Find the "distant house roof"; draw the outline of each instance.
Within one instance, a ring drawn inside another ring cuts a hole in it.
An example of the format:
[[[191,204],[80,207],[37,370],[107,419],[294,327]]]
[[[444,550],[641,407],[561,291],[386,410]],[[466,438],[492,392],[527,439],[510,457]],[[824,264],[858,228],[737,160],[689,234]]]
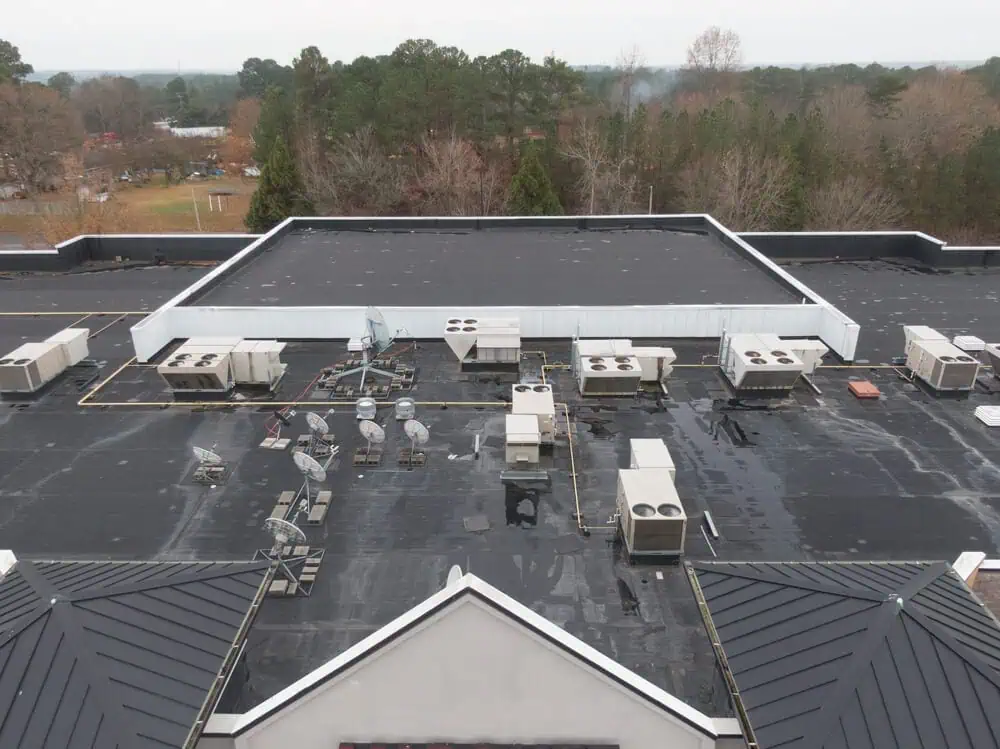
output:
[[[706,625],[721,649],[720,660],[733,676],[739,709],[749,721],[748,737],[761,749],[883,749],[935,747],[954,749],[1000,747],[1000,626],[947,563],[803,563],[769,564],[690,563],[693,581],[707,605]]]
[[[192,730],[212,708],[252,618],[267,568],[266,564],[235,563],[17,562],[0,581],[0,746],[39,749],[129,749],[190,746],[199,733]]]

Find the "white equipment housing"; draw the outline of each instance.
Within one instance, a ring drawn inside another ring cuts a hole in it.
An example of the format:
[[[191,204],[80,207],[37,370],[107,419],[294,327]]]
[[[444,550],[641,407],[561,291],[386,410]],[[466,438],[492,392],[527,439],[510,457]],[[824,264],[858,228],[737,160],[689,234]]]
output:
[[[512,387],[512,414],[519,415],[530,415],[536,417],[542,444],[553,444],[555,440],[555,408],[553,392],[550,385],[521,383]]]
[[[672,372],[672,364],[677,358],[673,349],[666,347],[632,347],[632,354],[638,359],[642,373],[641,382],[663,382]]]
[[[916,340],[910,345],[905,366],[935,391],[952,392],[970,391],[974,387],[980,364],[977,360],[946,340]]]
[[[465,361],[474,347],[476,348],[476,361],[483,362],[514,363],[519,362],[521,345],[520,322],[519,318],[493,318],[485,319],[454,317],[448,319],[445,326],[444,338],[460,362]]]
[[[989,362],[993,369],[994,377],[1000,378],[1000,343],[989,343],[984,346],[984,351]]]
[[[232,389],[235,383],[232,369],[232,352],[242,341],[237,338],[191,338],[157,367],[157,372],[174,392],[191,393],[210,393],[227,392]]]
[[[231,355],[234,382],[239,385],[264,386],[272,389],[284,374],[287,365],[280,361],[280,354],[288,344],[273,340],[243,340],[233,348]]]
[[[921,326],[903,326],[903,330],[905,338],[904,357],[909,358],[912,346],[919,341],[947,341],[946,336],[927,326]]]
[[[735,390],[741,392],[759,392],[763,394],[780,394],[790,392],[805,369],[804,363],[792,352],[785,342],[770,334],[733,334],[724,337],[721,344],[719,360],[721,369]]]
[[[64,353],[61,344],[52,342],[34,342],[24,344],[0,359],[0,391],[9,393],[22,392],[28,393],[37,391],[64,371],[67,366]]]
[[[780,340],[780,350],[787,350],[800,359],[804,368],[802,374],[812,375],[822,362],[824,356],[829,352],[829,348],[819,340],[805,339]]]
[[[958,348],[967,352],[982,352],[985,348],[985,341],[975,336],[967,335],[958,335],[953,338],[952,343]]]
[[[628,355],[612,357],[592,356],[583,358],[578,368],[578,384],[581,395],[590,396],[634,396],[639,388],[642,377],[642,370],[637,357]]]
[[[630,339],[578,339],[573,342],[572,355],[574,367],[585,358],[598,357],[632,356],[634,348]]]
[[[539,449],[541,437],[536,416],[528,414],[506,414],[506,462],[511,465],[537,465],[540,459]]]
[[[656,470],[665,471],[669,474],[671,481],[676,479],[676,468],[671,455],[663,440],[655,439],[630,439],[630,468],[640,470]]]
[[[83,328],[67,328],[45,339],[47,343],[54,343],[60,346],[64,361],[67,367],[75,366],[89,356],[88,338],[90,333],[89,329]]]
[[[649,469],[645,470],[623,469],[618,473],[618,490],[616,504],[626,548],[631,556],[654,555],[682,555],[684,550],[687,517],[673,482],[666,470]]]

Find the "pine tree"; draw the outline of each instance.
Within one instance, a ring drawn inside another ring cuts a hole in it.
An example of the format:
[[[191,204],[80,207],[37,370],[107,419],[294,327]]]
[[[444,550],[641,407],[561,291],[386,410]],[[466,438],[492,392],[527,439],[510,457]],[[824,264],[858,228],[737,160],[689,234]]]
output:
[[[245,222],[249,230],[256,233],[265,233],[290,216],[312,215],[314,211],[312,204],[305,196],[296,167],[283,138],[279,136],[275,141],[268,159],[262,170],[259,185],[252,197],[250,206]]]
[[[542,216],[561,215],[563,211],[550,179],[541,162],[535,147],[529,145],[522,154],[518,168],[512,179],[510,195],[509,212],[517,216]]]

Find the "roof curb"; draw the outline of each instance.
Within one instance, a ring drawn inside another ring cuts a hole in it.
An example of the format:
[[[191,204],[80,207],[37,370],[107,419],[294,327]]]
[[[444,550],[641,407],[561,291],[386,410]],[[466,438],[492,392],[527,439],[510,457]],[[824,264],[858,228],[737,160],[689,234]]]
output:
[[[238,736],[263,721],[300,697],[328,681],[423,621],[440,612],[467,595],[473,595],[569,652],[633,692],[713,739],[740,735],[738,727],[708,716],[658,687],[593,648],[473,574],[467,573],[355,645],[244,714],[216,714],[210,718],[202,735],[207,737]]]

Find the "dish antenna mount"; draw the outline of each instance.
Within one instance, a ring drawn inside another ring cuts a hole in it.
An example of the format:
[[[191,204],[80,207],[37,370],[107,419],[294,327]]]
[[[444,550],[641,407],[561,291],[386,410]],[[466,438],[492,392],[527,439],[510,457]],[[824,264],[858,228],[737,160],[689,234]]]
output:
[[[267,555],[275,572],[281,572],[289,582],[295,582],[296,578],[283,559],[285,546],[305,544],[306,536],[300,528],[287,520],[272,517],[264,520],[263,526],[264,530],[272,539],[272,546]]]
[[[323,483],[327,477],[325,467],[305,452],[300,451],[293,454],[293,459],[297,467],[304,477],[304,504],[307,513],[311,505],[311,482]]]
[[[366,333],[362,338],[362,362],[360,366],[348,370],[342,373],[337,377],[338,381],[345,377],[361,372],[361,380],[359,390],[363,392],[366,380],[369,374],[391,378],[396,377],[394,373],[371,366],[371,358],[386,350],[392,345],[394,338],[381,312],[375,306],[370,306],[366,309],[365,318]]]
[[[222,458],[214,452],[197,446],[192,446],[192,452],[198,463],[192,479],[199,483],[213,485],[222,482],[226,474],[226,467]]]
[[[306,412],[305,417],[310,431],[309,454],[314,455],[322,454],[325,455],[329,453],[329,447],[324,439],[329,433],[329,426],[325,419],[313,412]]]
[[[412,466],[414,456],[417,452],[417,446],[426,444],[429,439],[430,433],[426,426],[416,420],[411,420],[404,422],[404,431],[411,443],[409,462]]]
[[[359,422],[359,430],[361,434],[367,442],[366,455],[370,455],[372,446],[385,442],[385,433],[381,426],[373,421],[367,420],[363,420]]]

